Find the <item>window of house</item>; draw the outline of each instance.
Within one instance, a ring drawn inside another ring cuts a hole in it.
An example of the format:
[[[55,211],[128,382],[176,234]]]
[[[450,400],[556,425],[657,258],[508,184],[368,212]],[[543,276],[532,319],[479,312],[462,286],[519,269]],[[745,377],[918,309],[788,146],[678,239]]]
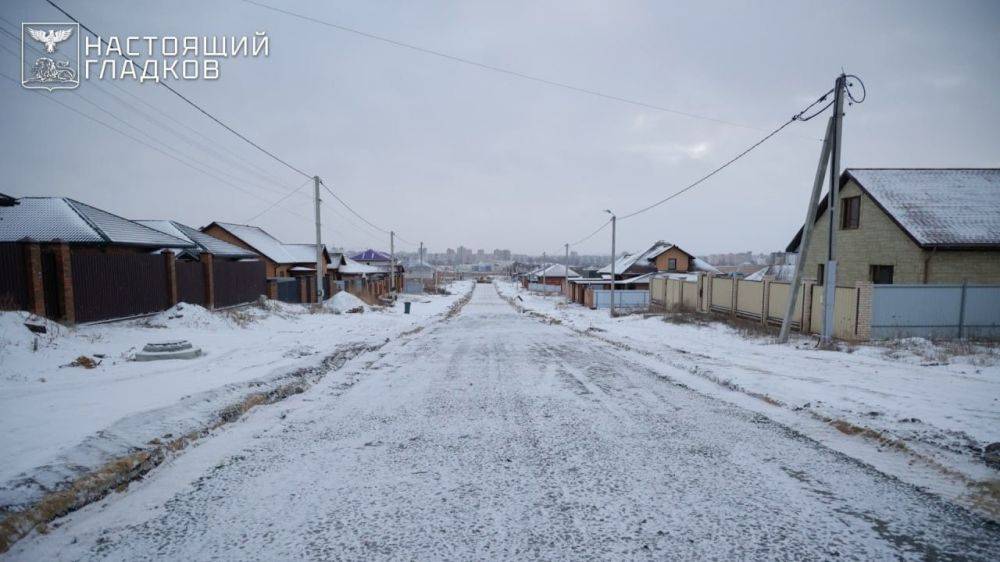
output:
[[[854,229],[859,228],[860,218],[860,206],[861,200],[860,196],[842,198],[841,221],[841,229]]]
[[[825,273],[825,264],[821,263],[817,267],[817,275],[816,284],[820,285],[824,285]]]
[[[870,265],[870,281],[874,284],[892,284],[893,280],[894,266],[890,265]]]
[[[667,263],[668,270],[673,271],[677,270],[677,259],[675,258],[668,258]]]

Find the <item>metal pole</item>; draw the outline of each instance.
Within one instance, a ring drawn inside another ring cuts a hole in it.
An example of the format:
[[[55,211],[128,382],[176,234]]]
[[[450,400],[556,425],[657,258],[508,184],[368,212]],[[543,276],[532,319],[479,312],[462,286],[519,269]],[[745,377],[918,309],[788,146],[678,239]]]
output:
[[[612,214],[611,222],[612,226],[612,247],[611,249],[612,253],[611,260],[612,258],[611,267],[611,286],[610,293],[611,297],[610,308],[610,314],[612,318],[615,316],[615,273],[616,251],[616,216]]]
[[[316,291],[317,303],[322,303],[324,297],[323,278],[323,248],[321,238],[320,185],[321,181],[318,175],[314,177],[315,228],[316,230]]]
[[[569,293],[568,260],[569,254],[569,245],[567,242],[565,245],[564,274],[564,291],[566,299],[566,303],[569,304],[570,300]]]
[[[830,154],[831,142],[831,136],[833,129],[833,116],[828,122],[820,157],[809,202],[801,239],[799,243],[799,252],[791,285],[789,297],[779,336],[779,343],[786,343],[788,339],[792,317],[801,287],[802,276],[811,239],[818,203],[825,177]]]
[[[830,175],[830,187],[828,207],[829,224],[828,229],[828,259],[825,270],[824,305],[824,319],[821,340],[825,343],[829,343],[833,336],[836,286],[837,275],[836,246],[836,232],[839,227],[838,222],[838,217],[840,166],[840,159],[843,113],[843,96],[845,87],[846,78],[843,74],[836,79],[833,117],[834,121],[833,140],[831,152]]]
[[[542,289],[542,296],[545,297],[547,292],[547,272],[548,266],[547,261],[547,257],[545,252],[543,252]]]
[[[959,311],[958,332],[958,336],[960,340],[964,340],[965,338],[964,328],[967,293],[967,287],[968,281],[964,278],[961,288],[960,307]]]
[[[395,268],[394,245],[394,231],[390,231],[390,293],[395,292],[395,276],[396,272]]]

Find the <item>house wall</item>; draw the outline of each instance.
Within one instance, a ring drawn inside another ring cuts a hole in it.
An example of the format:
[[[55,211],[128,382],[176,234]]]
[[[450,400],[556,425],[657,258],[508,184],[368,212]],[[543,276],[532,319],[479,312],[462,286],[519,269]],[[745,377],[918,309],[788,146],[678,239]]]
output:
[[[869,265],[894,265],[893,284],[948,283],[961,283],[964,279],[971,283],[1000,283],[1000,251],[935,251],[922,249],[866,194],[852,179],[840,191],[841,198],[861,195],[861,207],[859,229],[837,229],[837,286],[854,286],[857,282],[869,281]],[[819,263],[825,263],[827,256],[829,213],[825,211],[815,224],[804,270],[804,278],[816,279]],[[929,265],[925,281],[925,262]]]
[[[657,257],[654,262],[657,271],[671,271],[668,267],[669,259],[676,259],[676,269],[672,271],[681,272],[686,272],[690,270],[690,257],[678,248],[674,247],[668,250]]]
[[[217,225],[213,224],[203,231],[205,233],[229,243],[256,253],[257,251],[241,239],[233,235]],[[263,255],[258,253],[259,258],[264,262],[267,277],[288,277],[288,266],[283,266],[283,269],[278,267],[276,263],[268,259]]]

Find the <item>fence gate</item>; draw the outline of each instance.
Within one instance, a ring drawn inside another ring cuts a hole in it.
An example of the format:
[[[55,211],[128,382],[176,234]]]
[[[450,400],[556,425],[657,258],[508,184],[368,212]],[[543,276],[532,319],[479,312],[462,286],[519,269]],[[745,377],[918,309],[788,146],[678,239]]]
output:
[[[45,316],[50,319],[56,320],[60,320],[65,317],[62,305],[62,278],[57,274],[58,270],[55,252],[51,250],[47,251],[44,248],[41,253],[41,263],[45,311]]]
[[[181,302],[200,305],[204,306],[206,293],[203,267],[202,262],[177,261],[175,265],[178,299]]]
[[[301,303],[301,296],[298,278],[276,278],[277,288],[277,300],[289,303]]]

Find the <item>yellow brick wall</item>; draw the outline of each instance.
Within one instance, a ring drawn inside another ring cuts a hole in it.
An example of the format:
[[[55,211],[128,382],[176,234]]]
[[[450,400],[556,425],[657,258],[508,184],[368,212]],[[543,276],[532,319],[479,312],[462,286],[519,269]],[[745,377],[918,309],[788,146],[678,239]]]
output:
[[[672,271],[682,272],[686,272],[690,269],[689,262],[689,258],[687,254],[675,247],[673,247],[655,258],[655,266],[658,271],[668,271],[669,259],[676,259],[676,269]]]
[[[841,198],[861,195],[860,228],[848,230],[838,228],[836,233],[838,269],[837,286],[853,287],[858,282],[869,282],[869,265],[894,265],[893,283],[924,283],[925,258],[931,256],[927,283],[959,283],[966,279],[972,283],[1000,283],[1000,251],[941,251],[933,252],[923,250],[853,182],[849,181],[840,192]],[[826,262],[829,213],[825,212],[816,223],[804,269],[804,277],[816,278],[817,264]]]

